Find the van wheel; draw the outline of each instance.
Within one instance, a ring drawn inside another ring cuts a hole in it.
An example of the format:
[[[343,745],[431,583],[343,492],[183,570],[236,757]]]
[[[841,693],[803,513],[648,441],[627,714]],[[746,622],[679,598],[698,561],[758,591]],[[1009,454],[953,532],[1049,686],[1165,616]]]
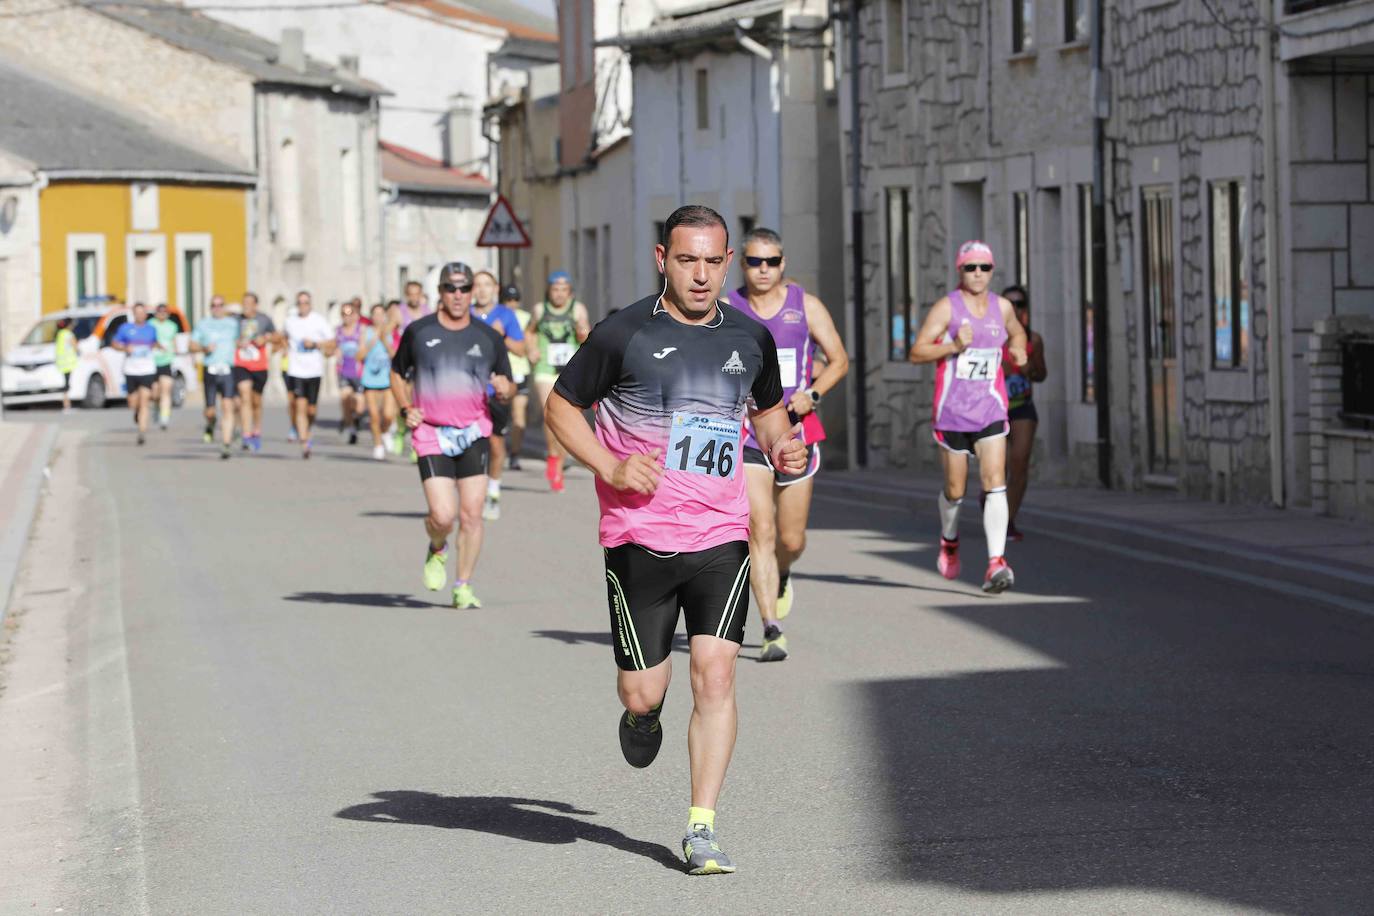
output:
[[[179,373],[175,373],[172,390],[172,403],[175,408],[181,408],[186,398],[186,382],[184,376]]]
[[[82,403],[85,408],[94,409],[102,409],[106,404],[107,400],[104,380],[99,374],[91,376],[87,384],[87,389]]]

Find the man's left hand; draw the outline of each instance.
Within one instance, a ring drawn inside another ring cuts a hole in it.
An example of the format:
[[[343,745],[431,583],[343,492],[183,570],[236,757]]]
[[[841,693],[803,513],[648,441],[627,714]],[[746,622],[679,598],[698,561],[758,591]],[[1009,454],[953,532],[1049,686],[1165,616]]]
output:
[[[793,426],[786,437],[775,441],[770,451],[770,455],[772,466],[791,476],[798,475],[805,471],[807,463],[807,448],[800,439],[802,427],[800,423]]]
[[[505,376],[492,373],[489,379],[498,400],[506,402],[512,399],[515,393],[516,387],[513,381]]]

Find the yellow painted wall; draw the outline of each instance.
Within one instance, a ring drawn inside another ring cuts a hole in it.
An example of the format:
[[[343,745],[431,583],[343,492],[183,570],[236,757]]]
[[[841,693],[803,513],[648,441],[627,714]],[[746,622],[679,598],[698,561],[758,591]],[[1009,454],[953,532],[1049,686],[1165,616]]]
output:
[[[73,233],[101,234],[105,237],[106,289],[101,292],[123,299],[128,285],[127,238],[131,233],[132,199],[128,183],[55,182],[41,192],[39,207],[42,261],[42,300],[44,313],[68,307],[67,237]],[[168,302],[184,311],[183,295],[177,281],[176,242],[177,233],[205,233],[212,237],[213,284],[209,294],[220,293],[233,303],[247,287],[247,191],[241,188],[159,184],[159,221],[156,231],[136,233],[142,235],[161,235],[165,240]]]

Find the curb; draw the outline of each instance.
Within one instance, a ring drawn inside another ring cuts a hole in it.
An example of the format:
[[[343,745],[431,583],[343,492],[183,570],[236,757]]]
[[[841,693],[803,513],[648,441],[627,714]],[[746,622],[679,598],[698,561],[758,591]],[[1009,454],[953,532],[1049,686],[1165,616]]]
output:
[[[18,573],[40,500],[44,474],[50,460],[61,426],[56,423],[32,426],[18,452],[13,465],[0,480],[0,508],[8,503],[3,531],[0,531],[0,584],[0,625],[4,620],[17,583]]]

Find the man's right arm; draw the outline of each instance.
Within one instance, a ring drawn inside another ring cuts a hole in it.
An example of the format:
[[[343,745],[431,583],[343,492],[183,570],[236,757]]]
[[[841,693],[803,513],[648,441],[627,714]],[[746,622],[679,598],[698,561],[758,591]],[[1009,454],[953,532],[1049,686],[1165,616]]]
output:
[[[963,348],[959,339],[949,343],[940,339],[945,336],[953,313],[948,297],[944,297],[933,306],[927,316],[909,353],[910,362],[919,364],[923,363],[934,362],[960,352]]]
[[[580,462],[593,471],[601,481],[618,490],[626,490],[645,495],[654,493],[663,471],[660,461],[663,450],[655,448],[650,454],[635,453],[624,459],[618,459],[598,441],[593,431],[584,418],[581,409],[567,399],[555,388],[550,394],[545,406],[546,420],[558,441]]]

